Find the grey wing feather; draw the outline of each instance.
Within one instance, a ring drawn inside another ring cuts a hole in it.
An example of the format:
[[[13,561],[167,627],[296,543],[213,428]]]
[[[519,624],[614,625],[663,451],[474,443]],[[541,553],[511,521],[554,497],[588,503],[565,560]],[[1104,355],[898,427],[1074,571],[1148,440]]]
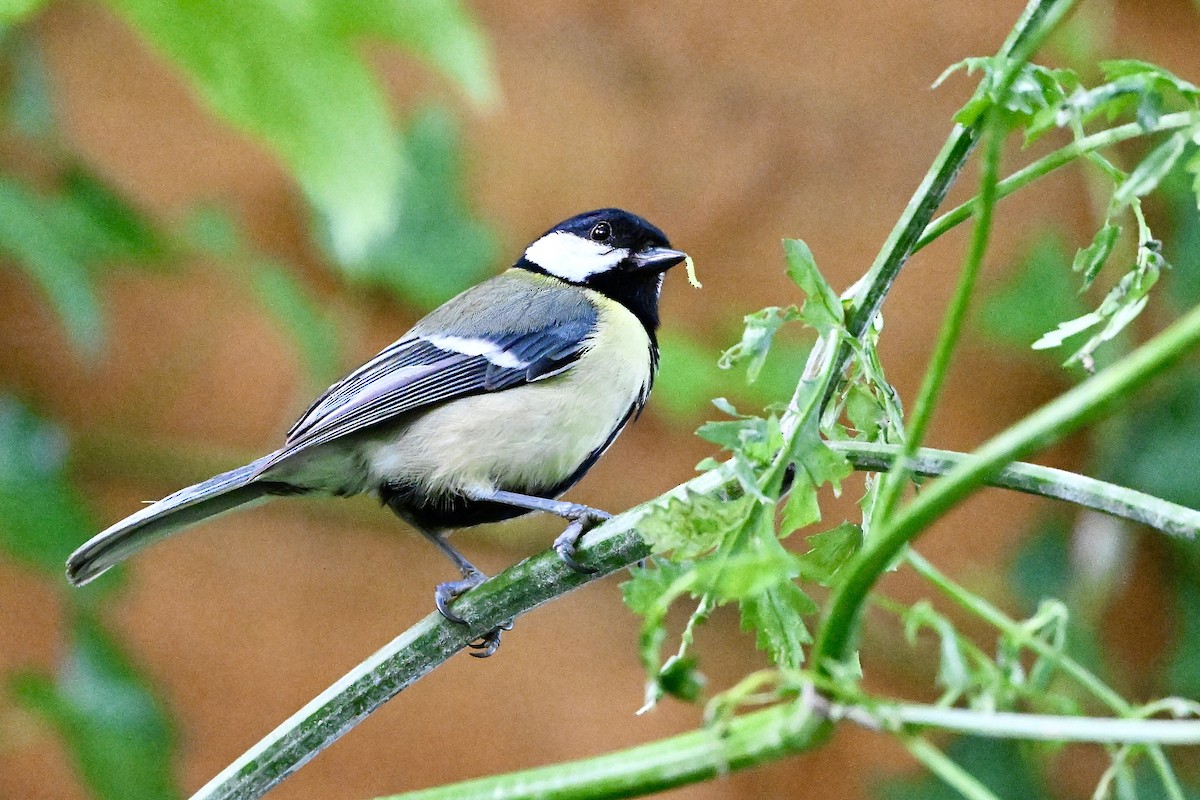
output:
[[[262,466],[263,471],[300,452],[358,432],[415,410],[452,399],[504,389],[560,374],[571,366],[585,350],[597,318],[594,307],[585,303],[566,318],[553,318],[553,324],[492,333],[486,338],[510,359],[463,353],[431,343],[420,326],[331,388],[311,406],[290,431],[285,446]],[[477,327],[471,335],[480,337]]]

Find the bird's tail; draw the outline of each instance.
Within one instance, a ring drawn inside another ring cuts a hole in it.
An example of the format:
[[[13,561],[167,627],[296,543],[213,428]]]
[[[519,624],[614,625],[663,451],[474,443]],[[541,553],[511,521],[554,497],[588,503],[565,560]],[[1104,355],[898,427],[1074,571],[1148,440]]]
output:
[[[208,518],[264,497],[279,488],[255,479],[269,456],[178,491],[142,509],[98,534],[75,551],[67,560],[67,577],[74,585],[83,585],[134,553],[184,528]]]

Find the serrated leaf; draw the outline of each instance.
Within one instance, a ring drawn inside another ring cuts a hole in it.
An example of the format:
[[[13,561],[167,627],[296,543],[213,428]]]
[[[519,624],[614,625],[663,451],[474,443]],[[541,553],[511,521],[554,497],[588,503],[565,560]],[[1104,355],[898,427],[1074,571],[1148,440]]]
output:
[[[652,566],[634,567],[629,570],[630,579],[620,585],[624,602],[635,614],[645,617],[650,613],[676,581],[689,571],[691,565],[667,561],[663,559],[653,559]]]
[[[743,333],[740,341],[721,355],[717,362],[720,369],[729,369],[738,364],[747,363],[747,379],[751,384],[756,381],[765,363],[776,335],[783,325],[801,318],[800,314],[793,305],[786,308],[769,307],[745,316]]]
[[[463,194],[458,129],[447,110],[432,106],[415,115],[405,131],[406,160],[410,165],[390,187],[398,221],[391,233],[365,247],[353,257],[347,257],[335,246],[332,254],[347,277],[360,283],[389,289],[408,302],[424,310],[435,307],[491,273],[499,249],[492,227],[471,213]]]
[[[11,686],[19,703],[58,730],[87,785],[98,797],[146,800],[173,800],[180,797],[172,772],[174,737],[167,715],[148,689],[146,679],[136,670],[114,640],[89,613],[79,612],[72,626],[70,648],[56,678],[34,672],[18,677]]]
[[[800,669],[805,659],[804,647],[812,642],[812,638],[802,617],[817,612],[818,606],[794,582],[786,581],[740,603],[742,629],[755,632],[757,647],[767,653],[773,663],[783,669]]]
[[[1100,323],[1104,318],[1097,313],[1091,312],[1078,318],[1062,322],[1053,330],[1046,333],[1031,345],[1033,350],[1050,349],[1060,346],[1065,340],[1078,334]]]
[[[930,628],[939,637],[939,665],[937,679],[938,684],[953,692],[964,693],[970,689],[972,682],[970,670],[960,645],[958,634],[948,619],[934,610],[928,601],[921,601],[909,608],[904,615],[905,634],[910,644],[916,642],[918,632],[923,628]]]
[[[381,37],[400,45],[456,82],[472,101],[482,106],[494,105],[499,93],[486,40],[478,25],[463,5],[455,0],[338,0],[316,4],[318,8],[326,12],[332,24],[345,35]]]
[[[638,532],[657,554],[668,554],[672,561],[687,560],[712,550],[720,545],[728,532],[737,528],[746,518],[755,500],[747,495],[730,501],[690,492],[686,499],[670,498],[666,503],[657,506],[639,522]]]
[[[840,298],[825,279],[818,269],[814,258],[807,244],[797,239],[784,239],[783,245],[786,258],[788,263],[787,274],[805,294],[806,298],[800,310],[800,319],[823,334],[843,324],[843,309]]]
[[[1018,348],[1026,348],[1065,317],[1075,317],[1088,312],[1079,296],[1067,268],[1069,252],[1065,243],[1057,234],[1045,233],[1039,236],[1022,256],[1011,278],[994,294],[986,298],[979,317],[981,327],[988,337]]]
[[[784,538],[820,520],[821,516],[817,491],[808,480],[794,481],[786,501],[781,522],[780,538]]]
[[[835,528],[808,536],[807,541],[810,548],[799,560],[806,568],[806,574],[812,574],[822,585],[829,585],[840,568],[861,549],[863,541],[863,532],[861,527],[848,521]]]
[[[11,557],[61,578],[65,556],[94,531],[80,497],[67,480],[65,473],[67,439],[58,428],[38,418],[11,397],[0,395],[0,546]]]
[[[1187,133],[1177,132],[1152,150],[1117,188],[1112,198],[1112,208],[1116,210],[1128,205],[1134,198],[1143,196],[1154,190],[1175,164],[1183,153],[1187,142]]]
[[[207,105],[224,119],[267,144],[283,162],[327,222],[335,251],[348,260],[362,255],[369,246],[394,228],[396,205],[395,190],[404,164],[383,94],[352,43],[326,25],[322,16],[302,13],[277,0],[240,0],[232,3],[198,4],[184,0],[107,0],[115,10],[183,70]]]
[[[772,459],[783,442],[777,418],[746,417],[741,419],[726,421],[709,421],[696,430],[696,435],[744,458],[750,464],[766,464]]]
[[[1105,264],[1119,238],[1121,231],[1121,227],[1109,223],[1102,227],[1095,235],[1090,245],[1077,251],[1072,264],[1073,271],[1083,273],[1083,284],[1081,292],[1090,287],[1096,276]]]
[[[800,572],[796,557],[781,547],[772,539],[773,546],[739,552],[726,558],[715,557],[698,562],[695,568],[697,572],[696,593],[712,595],[719,603],[746,602],[783,583],[788,583]]]
[[[253,288],[260,302],[294,342],[314,384],[322,387],[334,379],[338,370],[338,338],[336,325],[324,315],[310,296],[305,286],[281,266],[268,262],[257,262],[253,264],[252,278]]]

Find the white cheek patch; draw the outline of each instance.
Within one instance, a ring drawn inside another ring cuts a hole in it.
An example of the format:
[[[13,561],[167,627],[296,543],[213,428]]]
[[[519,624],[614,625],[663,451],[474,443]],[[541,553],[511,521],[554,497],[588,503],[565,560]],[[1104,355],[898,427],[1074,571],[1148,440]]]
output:
[[[513,369],[523,369],[529,366],[531,362],[523,361],[500,347],[494,342],[486,339],[469,337],[427,335],[421,337],[439,349],[455,352],[470,356],[481,356],[496,366]]]
[[[525,251],[524,257],[547,272],[568,281],[578,283],[592,276],[614,268],[631,254],[627,248],[616,248],[562,231],[546,234],[535,242]]]

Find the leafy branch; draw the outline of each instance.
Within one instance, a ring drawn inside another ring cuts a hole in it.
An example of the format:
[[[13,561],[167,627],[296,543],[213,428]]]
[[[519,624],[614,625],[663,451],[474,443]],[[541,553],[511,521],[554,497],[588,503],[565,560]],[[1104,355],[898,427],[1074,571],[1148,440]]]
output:
[[[1139,260],[1098,311],[1107,336],[1136,315],[1153,280],[1152,238],[1139,201],[1183,155],[1177,139],[1196,125],[1195,96],[1173,76],[1129,62],[1110,71],[1108,84],[1086,91],[1067,73],[1029,65],[1029,57],[1072,9],[1071,0],[1032,0],[996,57],[968,62],[985,76],[868,273],[841,299],[825,281],[803,242],[785,241],[788,272],[806,296],[802,308],[768,309],[749,318],[745,337],[724,359],[726,365],[744,364],[753,380],[778,329],[797,319],[815,330],[818,338],[790,401],[779,415],[747,416],[724,401],[717,405],[731,418],[703,426],[699,434],[732,454],[724,461],[705,461],[701,475],[595,529],[581,543],[579,558],[598,571],[586,577],[570,571],[550,552],[526,560],[467,594],[456,607],[471,623],[457,627],[431,614],[306,706],[198,792],[193,799],[258,797],[391,698],[489,629],[592,580],[654,556],[625,586],[626,602],[645,618],[640,649],[648,671],[647,705],[668,694],[695,700],[700,682],[691,649],[697,630],[717,606],[734,603],[775,666],[717,697],[706,729],[599,758],[413,794],[406,798],[629,796],[687,783],[803,750],[820,742],[832,720],[843,719],[897,734],[916,758],[971,797],[991,794],[916,732],[928,728],[1030,738],[1145,745],[1173,799],[1179,787],[1158,745],[1200,741],[1200,722],[1137,718],[1160,706],[1136,709],[1061,654],[1065,618],[1049,610],[1025,639],[1010,637],[1010,650],[1033,649],[1043,672],[1056,667],[1088,686],[1120,719],[909,704],[861,695],[854,646],[858,620],[877,579],[934,520],[986,484],[1053,497],[1150,524],[1175,536],[1194,537],[1200,513],[1136,492],[1067,473],[1012,462],[1103,416],[1200,342],[1200,307],[1187,314],[1149,342],[966,456],[919,448],[938,397],[987,248],[993,207],[1000,198],[1071,161],[1086,159],[1111,178],[1114,190],[1109,217],[1128,208],[1138,222]],[[883,378],[875,352],[882,302],[911,254],[973,213],[976,231],[906,438],[895,393]],[[796,557],[778,539],[820,520],[817,491],[840,483],[853,468],[892,471],[888,481],[869,480],[862,527],[849,523],[808,537],[810,552]],[[1070,127],[1076,141],[1001,181],[998,173],[1003,138],[1022,124],[1032,136],[1055,126]],[[986,138],[980,196],[933,222],[933,216],[979,139]],[[1173,137],[1126,176],[1097,152],[1122,141],[1158,131]],[[675,654],[662,660],[667,611],[685,596],[696,601]],[[1096,276],[1116,243],[1107,225],[1076,260],[1087,284]],[[1087,136],[1085,122],[1134,101],[1138,122]],[[803,619],[819,609],[798,584],[800,576],[833,588],[814,640]],[[905,506],[899,502],[911,475],[941,476]],[[1158,99],[1173,91],[1194,107],[1183,114],[1162,114]],[[977,604],[974,610],[1006,633],[1015,627]],[[928,615],[945,641],[958,639],[951,626]],[[764,702],[772,707],[739,715],[742,705]],[[1088,356],[1101,339],[1093,338],[1080,352]],[[913,609],[908,624],[924,625]],[[918,568],[936,586],[939,578]]]

